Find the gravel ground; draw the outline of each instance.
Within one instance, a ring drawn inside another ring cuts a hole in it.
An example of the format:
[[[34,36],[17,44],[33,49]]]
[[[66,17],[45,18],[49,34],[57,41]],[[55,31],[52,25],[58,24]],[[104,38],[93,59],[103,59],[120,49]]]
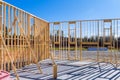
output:
[[[120,60],[120,52],[116,52],[104,51],[99,51],[100,58],[99,56],[100,59],[109,58],[109,57],[112,53],[112,59],[115,60],[115,56],[117,53],[117,59]],[[98,55],[97,51],[82,51],[82,58],[85,59],[92,59],[93,60],[97,58],[97,53]],[[66,50],[62,51],[56,51],[51,53],[55,53],[55,56],[59,56],[61,55],[63,56],[59,58],[65,59],[66,58],[67,60],[68,56],[67,58],[68,51],[64,51]],[[76,54],[78,59],[80,58],[80,51],[70,51],[70,56],[71,58],[75,57]]]

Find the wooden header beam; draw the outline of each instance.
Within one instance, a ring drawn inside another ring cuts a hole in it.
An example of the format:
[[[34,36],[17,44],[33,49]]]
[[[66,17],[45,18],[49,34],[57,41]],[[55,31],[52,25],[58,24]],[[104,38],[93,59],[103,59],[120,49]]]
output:
[[[112,20],[111,19],[108,19],[104,20],[104,22],[112,22]]]
[[[59,22],[54,22],[54,25],[59,25],[61,23]]]
[[[70,21],[69,24],[75,24],[77,22],[73,21]]]

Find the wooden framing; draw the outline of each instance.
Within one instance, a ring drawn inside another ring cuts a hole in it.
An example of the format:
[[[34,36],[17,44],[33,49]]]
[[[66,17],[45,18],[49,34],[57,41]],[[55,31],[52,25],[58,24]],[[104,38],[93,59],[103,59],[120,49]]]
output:
[[[93,60],[99,62],[104,62],[111,63],[116,65],[117,68],[120,63],[120,32],[119,34],[120,29],[119,27],[120,23],[120,19],[112,19],[92,20],[86,20],[72,21],[54,22],[48,23],[48,22],[37,17],[18,8],[5,2],[1,1],[0,2],[0,59],[1,57],[0,64],[0,69],[3,70],[8,70],[6,71],[14,70],[17,80],[19,80],[19,77],[17,73],[16,69],[19,68],[23,67],[32,63],[35,63],[40,73],[42,73],[42,71],[40,65],[38,62],[46,59],[51,58],[54,65],[54,71],[56,75],[56,70],[57,68],[54,59],[67,60],[81,60],[79,61],[86,60]],[[86,49],[90,47],[94,47],[98,49],[94,53],[95,58],[90,56],[89,52],[85,53],[84,54],[83,49]],[[106,51],[100,51],[100,48],[108,48],[107,54],[106,55]],[[106,23],[110,24],[108,28],[108,24],[106,28]],[[106,35],[107,30],[108,31],[108,35]],[[57,76],[55,75],[54,75],[55,78]]]
[[[3,1],[0,1],[0,56],[1,60],[0,61],[0,69],[3,70],[8,70],[6,71],[14,70],[14,71],[16,75],[18,80],[19,80],[19,78],[16,71],[17,68],[20,68],[30,64],[33,63],[37,64],[38,70],[39,68],[40,73],[42,73],[42,71],[38,62],[42,60],[48,59],[50,54],[49,45],[49,24],[48,22],[37,17],[18,8]]]
[[[54,53],[54,58],[56,59],[60,59],[60,60],[64,59],[73,60],[91,60],[99,62],[108,62],[113,64],[116,65],[120,64],[120,52],[119,54],[120,46],[119,44],[120,40],[120,36],[119,32],[120,28],[118,27],[120,23],[120,19],[105,19],[101,20],[89,20],[71,21],[53,22],[50,23],[50,38],[54,47],[52,49]],[[86,48],[86,49],[90,47],[97,48],[97,50],[96,51],[92,53],[92,55],[89,55],[90,53],[89,52],[87,53],[83,52],[83,49]],[[71,34],[72,30],[75,32],[72,35],[74,35],[74,41],[71,41]],[[100,48],[108,48],[108,51],[101,51]],[[57,29],[58,32],[62,32],[63,35],[60,34],[62,33],[57,33],[53,32]],[[56,56],[60,55],[63,57],[58,57]],[[53,27],[56,25],[58,25],[58,27]],[[58,42],[54,41],[56,40],[60,40]],[[61,44],[63,45],[61,47],[57,47],[59,46],[61,45]],[[70,28],[70,25],[72,25],[72,28]],[[59,35],[58,37],[54,37],[57,35]],[[94,57],[92,57],[93,54],[94,53]],[[86,55],[87,56],[84,56],[82,55]],[[67,44],[65,45],[62,44]],[[66,55],[67,53],[67,57]],[[60,27],[62,28],[59,28]]]
[[[0,33],[2,30],[2,3],[0,1]],[[3,58],[2,53],[2,46],[3,48],[1,38],[0,36],[0,59],[1,57],[0,63],[4,62],[1,60],[3,60],[2,56]],[[0,69],[3,69],[2,64],[0,64]]]

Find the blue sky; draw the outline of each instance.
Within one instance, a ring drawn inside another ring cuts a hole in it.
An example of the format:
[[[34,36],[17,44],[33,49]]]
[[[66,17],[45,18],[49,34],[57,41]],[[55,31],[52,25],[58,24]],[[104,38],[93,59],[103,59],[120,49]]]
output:
[[[16,6],[33,14],[50,22],[56,21],[60,21],[77,20],[82,20],[93,19],[110,18],[120,18],[120,0],[3,0],[5,1]]]

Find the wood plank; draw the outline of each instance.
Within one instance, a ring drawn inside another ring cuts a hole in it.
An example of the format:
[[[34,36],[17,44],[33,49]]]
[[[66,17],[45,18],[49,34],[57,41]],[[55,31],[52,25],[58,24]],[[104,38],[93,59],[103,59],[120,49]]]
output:
[[[6,42],[6,4],[4,4],[4,33],[3,34]],[[4,68],[2,69],[6,70],[6,50],[3,54],[3,58],[4,56],[3,61]]]
[[[0,38],[0,59],[1,57],[0,62],[0,67],[1,71],[3,68],[2,63],[3,65],[2,61],[3,59],[2,58],[2,54],[3,48],[2,50],[2,45],[1,36]],[[0,33],[2,32],[2,3],[0,3]],[[0,34],[0,35],[2,36],[2,34]]]

